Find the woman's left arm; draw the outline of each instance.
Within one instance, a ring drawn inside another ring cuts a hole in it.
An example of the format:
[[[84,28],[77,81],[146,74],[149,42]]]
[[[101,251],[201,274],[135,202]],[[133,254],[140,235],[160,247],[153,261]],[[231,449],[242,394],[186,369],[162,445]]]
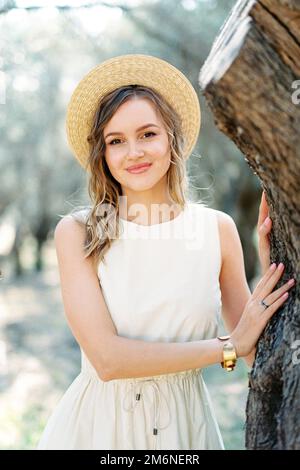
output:
[[[222,314],[226,328],[230,334],[233,331],[239,321],[247,302],[251,296],[251,292],[248,285],[245,270],[243,250],[239,234],[235,222],[231,216],[221,211],[217,210],[221,249],[222,253],[222,265],[219,279],[220,283],[221,296],[222,300]],[[254,348],[250,354],[244,358],[248,366],[251,368],[255,357],[256,348]]]

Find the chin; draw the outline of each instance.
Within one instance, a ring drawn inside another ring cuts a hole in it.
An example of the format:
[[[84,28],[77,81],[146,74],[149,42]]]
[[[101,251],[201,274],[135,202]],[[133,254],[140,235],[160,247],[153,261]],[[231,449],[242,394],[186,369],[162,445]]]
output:
[[[143,183],[145,184],[139,184],[127,186],[127,187],[133,191],[147,191],[151,189],[155,186],[155,182],[154,184],[152,183],[147,184]]]
[[[129,189],[135,191],[144,191],[148,190],[152,188],[157,184],[159,180],[152,181],[154,180],[152,179],[148,181],[146,179],[143,181],[135,181],[125,182],[125,186]]]

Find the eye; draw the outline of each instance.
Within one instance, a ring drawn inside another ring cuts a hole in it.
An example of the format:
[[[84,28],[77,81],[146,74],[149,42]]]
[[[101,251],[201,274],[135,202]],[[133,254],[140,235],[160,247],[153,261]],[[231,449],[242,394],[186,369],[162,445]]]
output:
[[[119,139],[114,139],[107,145],[115,145],[114,142],[119,141],[121,140]],[[150,131],[145,133],[142,135],[144,136],[149,134],[156,135],[154,132]]]
[[[115,145],[112,143],[121,139],[114,139],[108,144],[111,145]]]
[[[157,135],[153,132],[149,131],[150,132],[146,132],[144,135],[150,134],[155,135]]]

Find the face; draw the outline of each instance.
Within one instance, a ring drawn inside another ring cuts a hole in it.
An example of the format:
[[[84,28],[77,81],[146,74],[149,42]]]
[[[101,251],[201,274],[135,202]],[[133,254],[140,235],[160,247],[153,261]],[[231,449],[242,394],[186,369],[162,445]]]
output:
[[[123,103],[118,109],[111,119],[104,128],[105,150],[105,157],[112,176],[121,184],[123,190],[123,194],[127,194],[133,191],[146,191],[153,188],[157,185],[161,186],[162,181],[165,177],[170,164],[171,154],[168,139],[168,135],[161,119],[152,102],[143,98],[133,98]],[[128,167],[135,165],[143,164],[144,163],[149,163],[152,165],[145,171],[137,173],[132,173],[128,171]]]

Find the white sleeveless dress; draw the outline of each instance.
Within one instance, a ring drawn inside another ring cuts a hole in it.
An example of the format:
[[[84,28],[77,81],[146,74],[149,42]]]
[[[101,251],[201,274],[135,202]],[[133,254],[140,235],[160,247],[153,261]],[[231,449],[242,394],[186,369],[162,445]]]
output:
[[[119,239],[115,240],[106,254],[106,264],[100,263],[98,267],[99,284],[108,308],[120,336],[152,342],[183,342],[213,338],[218,334],[218,322],[222,306],[219,279],[221,264],[221,252],[216,210],[189,201],[184,211],[170,221],[148,226],[120,219],[122,233]],[[81,371],[66,391],[49,418],[36,449],[134,450],[171,449],[183,450],[224,449],[224,445],[212,406],[209,394],[203,379],[201,369],[185,370],[181,372],[138,378],[117,379],[105,382],[100,379],[92,365],[81,349]],[[84,218],[87,213],[87,209],[80,212]]]

